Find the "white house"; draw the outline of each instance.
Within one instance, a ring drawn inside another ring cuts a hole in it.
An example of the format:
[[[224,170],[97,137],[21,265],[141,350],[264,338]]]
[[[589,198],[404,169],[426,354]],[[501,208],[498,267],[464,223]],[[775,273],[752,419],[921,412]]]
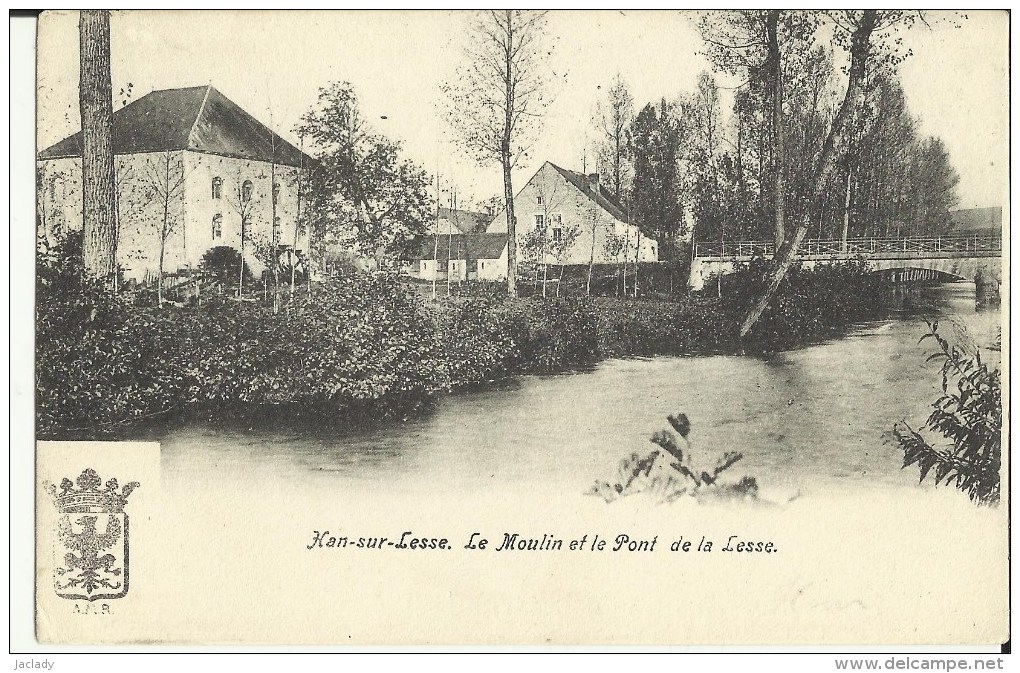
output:
[[[506,233],[490,233],[429,235],[419,239],[412,254],[404,262],[404,271],[407,275],[422,280],[499,280],[507,278],[507,240]]]
[[[298,172],[314,161],[209,85],[189,88],[154,91],[113,113],[113,145],[117,178],[118,260],[127,278],[142,280],[158,270],[161,241],[165,236],[164,272],[197,267],[206,251],[223,244],[240,250],[243,230],[246,262],[258,273],[266,256],[255,253],[276,243],[282,249],[307,250],[307,238],[298,230]],[[39,153],[41,190],[39,206],[40,234],[53,244],[65,231],[82,227],[82,190],[81,133],[74,134]]]
[[[631,221],[622,205],[606,190],[601,187],[597,174],[587,175],[564,169],[547,161],[515,196],[514,203],[517,225],[518,259],[523,259],[523,246],[532,232],[546,229],[545,264],[587,264],[594,258],[595,263],[615,263],[623,260],[658,261],[657,242],[643,233]],[[487,232],[507,232],[506,210],[501,210],[488,227]],[[570,246],[564,243],[572,238]]]

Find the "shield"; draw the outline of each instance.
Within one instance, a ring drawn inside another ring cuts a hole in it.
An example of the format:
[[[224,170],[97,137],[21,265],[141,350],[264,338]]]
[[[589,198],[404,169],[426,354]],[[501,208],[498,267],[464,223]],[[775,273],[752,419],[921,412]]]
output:
[[[128,592],[128,516],[123,513],[96,512],[67,514],[61,516],[58,525],[58,557],[54,575],[56,593],[63,598],[78,600],[114,599],[123,597]]]
[[[116,479],[111,479],[101,488],[102,481],[94,470],[87,468],[77,479],[77,489],[68,478],[62,481],[59,493],[56,487],[49,486],[59,513],[56,538],[54,584],[57,595],[65,599],[90,601],[122,598],[127,594],[129,585],[129,529],[128,516],[124,511],[128,495],[140,484],[133,482],[120,489]]]

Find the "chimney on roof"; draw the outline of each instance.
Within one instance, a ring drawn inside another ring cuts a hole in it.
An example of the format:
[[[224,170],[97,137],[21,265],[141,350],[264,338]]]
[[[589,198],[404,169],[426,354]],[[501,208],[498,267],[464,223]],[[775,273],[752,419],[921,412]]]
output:
[[[592,190],[595,195],[599,195],[600,189],[600,181],[598,173],[593,173],[588,175],[588,180]]]

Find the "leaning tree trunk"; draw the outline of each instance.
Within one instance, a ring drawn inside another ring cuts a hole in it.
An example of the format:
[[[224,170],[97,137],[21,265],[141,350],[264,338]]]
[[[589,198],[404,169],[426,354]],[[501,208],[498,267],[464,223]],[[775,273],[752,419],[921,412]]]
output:
[[[817,168],[809,183],[810,191],[809,206],[802,215],[795,234],[787,238],[776,252],[769,284],[744,319],[740,331],[741,338],[746,336],[761,316],[789,269],[811,222],[811,213],[817,211],[832,173],[839,161],[838,153],[845,153],[846,137],[852,112],[859,107],[863,96],[863,82],[870,50],[871,35],[876,26],[877,10],[864,10],[862,18],[851,38],[851,60],[846,93],[834,119],[818,159]]]
[[[116,247],[115,204],[115,175],[112,142],[112,90],[110,70],[110,15],[108,10],[82,10],[79,23],[80,43],[80,71],[79,98],[82,127],[83,209],[83,255],[86,275],[95,278],[110,278],[115,272]]]

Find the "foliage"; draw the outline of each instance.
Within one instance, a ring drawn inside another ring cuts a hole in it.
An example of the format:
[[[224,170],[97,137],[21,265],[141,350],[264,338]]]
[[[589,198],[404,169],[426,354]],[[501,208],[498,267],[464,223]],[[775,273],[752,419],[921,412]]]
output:
[[[772,351],[783,349],[791,344],[815,339],[838,333],[857,321],[873,316],[882,304],[882,288],[879,275],[869,273],[867,262],[850,261],[807,268],[798,262],[794,264],[779,286],[776,295],[746,339],[746,347],[753,350]],[[722,307],[733,316],[742,315],[769,281],[771,268],[768,260],[760,259],[743,264],[735,273],[722,277]]]
[[[397,413],[409,402],[413,407],[437,388],[437,347],[422,306],[387,276],[355,274],[320,286],[312,296],[301,294],[285,314],[274,315],[256,305],[232,303],[214,310],[181,312],[176,330],[182,335],[180,350],[191,382],[187,403],[208,403],[215,410],[233,413],[238,405],[288,407],[300,415],[324,416],[348,410],[363,412],[369,405],[376,416]]]
[[[596,141],[596,152],[598,169],[601,179],[618,201],[628,193],[631,174],[627,142],[627,130],[634,118],[633,97],[621,75],[617,73],[603,100],[598,101],[596,111],[596,131],[600,136]]]
[[[632,162],[634,174],[632,190],[628,197],[632,205],[633,221],[640,223],[645,233],[658,241],[662,259],[671,259],[677,238],[681,235],[684,220],[680,162],[686,132],[676,105],[662,99],[658,105],[647,104],[639,112],[627,130],[627,150]]]
[[[852,37],[867,17],[861,10],[819,12],[786,9],[778,12],[776,34],[782,66],[782,137],[785,160],[784,190],[785,218],[789,221],[810,220],[809,237],[839,238],[845,225],[850,236],[893,236],[937,233],[948,224],[948,212],[955,206],[958,179],[941,139],[922,136],[906,105],[896,68],[911,52],[903,46],[903,31],[924,18],[920,11],[884,10],[872,13],[867,55],[868,76],[848,110],[844,132],[832,136],[830,143],[838,161],[819,187],[826,197],[819,203],[812,195],[812,185],[825,146],[839,111],[839,97],[846,88],[846,69],[839,66],[838,50],[851,50]],[[771,104],[776,87],[768,48],[768,10],[706,11],[698,24],[706,45],[705,54],[717,72],[742,78],[733,100],[733,126],[726,139],[729,150],[713,149],[701,114],[688,114],[700,130],[687,154],[692,166],[690,187],[699,240],[770,238],[775,217],[778,141]],[[706,99],[699,79],[699,90],[692,98],[691,113],[696,113]],[[719,168],[713,177],[707,158],[715,156]]]
[[[349,82],[334,82],[320,90],[317,104],[304,115],[297,133],[311,141],[317,155],[317,164],[308,177],[305,193],[308,202],[305,210],[315,241],[330,240],[343,247],[356,250],[364,254],[386,258],[394,257],[407,241],[425,232],[432,206],[429,191],[431,180],[427,174],[408,159],[403,158],[401,145],[372,130],[362,117],[356,93]]]
[[[462,148],[482,165],[503,162],[512,167],[527,151],[539,131],[542,112],[548,102],[547,87],[549,79],[545,64],[553,43],[545,36],[546,12],[530,10],[487,10],[477,13],[468,26],[469,42],[465,50],[466,62],[458,71],[457,79],[441,86],[447,101],[448,119]]]
[[[242,262],[240,253],[235,247],[223,245],[212,247],[204,253],[200,262],[200,268],[210,277],[225,287],[229,287],[236,277]],[[251,279],[253,275],[251,268],[245,262],[244,271],[246,279]]]
[[[439,312],[436,323],[450,388],[467,386],[506,378],[520,373],[556,371],[593,363],[599,356],[596,316],[588,304],[573,300],[503,299],[466,299],[450,304]]]
[[[684,413],[666,417],[676,433],[666,430],[656,432],[650,440],[660,448],[643,455],[632,453],[620,462],[615,482],[597,481],[587,494],[602,497],[607,503],[635,493],[645,493],[659,502],[671,503],[685,496],[702,497],[708,494],[753,499],[757,499],[758,487],[756,479],[746,476],[735,484],[723,484],[719,482],[719,476],[744,457],[740,452],[725,452],[710,469],[695,463],[693,447],[690,437],[691,423]],[[678,434],[683,441],[683,447],[677,439]]]
[[[98,281],[89,279],[83,272],[80,233],[69,233],[57,251],[57,262],[41,266],[37,289],[36,344],[36,401],[37,429],[40,437],[52,436],[59,431],[86,431],[101,437],[126,421],[174,409],[181,389],[181,374],[173,361],[169,360],[150,321],[136,317],[132,310]]]
[[[504,203],[508,232],[507,271],[508,295],[517,296],[517,276],[516,225],[512,172],[537,136],[543,111],[548,101],[546,92],[549,79],[545,62],[554,47],[545,35],[546,15],[544,11],[507,9],[479,12],[468,28],[468,41],[465,65],[459,69],[455,81],[446,83],[441,87],[446,100],[447,118],[461,148],[481,165],[500,164],[503,173]]]
[[[722,311],[716,302],[684,297],[673,301],[640,301],[600,298],[595,300],[598,322],[599,352],[605,357],[671,355],[727,351],[732,346],[733,318]]]
[[[904,453],[903,468],[918,464],[921,482],[934,470],[934,484],[953,484],[978,504],[998,504],[1000,496],[1002,412],[1000,378],[1000,371],[982,361],[980,350],[975,348],[971,351],[952,344],[939,333],[939,322],[929,322],[929,332],[922,336],[921,341],[931,339],[939,347],[927,360],[940,363],[942,395],[932,404],[933,410],[921,431],[940,435],[952,443],[948,446],[936,446],[904,421],[894,426],[893,435]]]
[[[350,422],[411,413],[440,393],[517,376],[589,366],[601,358],[735,351],[735,331],[741,307],[710,298],[679,296],[666,301],[582,297],[509,299],[502,283],[465,283],[456,287],[459,294],[437,302],[421,301],[416,286],[391,275],[346,271],[334,280],[316,284],[314,293],[301,292],[279,315],[257,302],[206,297],[202,305],[159,310],[126,307],[117,296],[81,285],[80,243],[72,236],[58,249],[40,257],[37,380],[40,436],[55,438],[114,435],[144,417],[194,409],[221,419],[294,418],[314,417],[317,422]],[[845,289],[860,287],[852,270],[793,273],[777,305],[789,308],[765,344],[785,348],[829,332],[825,322],[844,324],[869,304],[868,294]],[[239,262],[236,250],[211,254],[204,269],[216,269],[215,258],[228,257],[221,269],[229,282]],[[831,310],[811,303],[816,295],[838,303]],[[749,293],[727,285],[727,294]]]

